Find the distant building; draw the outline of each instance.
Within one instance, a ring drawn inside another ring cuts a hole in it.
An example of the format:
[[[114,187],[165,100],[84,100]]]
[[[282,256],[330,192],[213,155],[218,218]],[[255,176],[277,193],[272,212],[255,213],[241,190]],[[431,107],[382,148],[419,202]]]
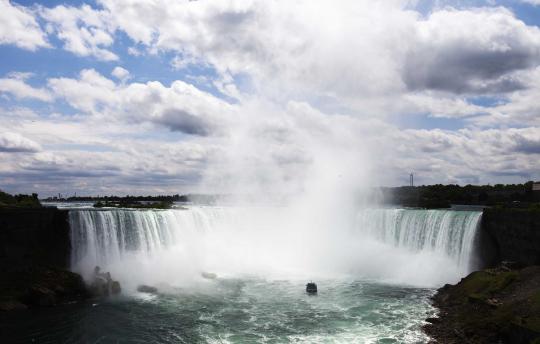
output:
[[[534,182],[532,186],[532,191],[540,191],[540,182]]]

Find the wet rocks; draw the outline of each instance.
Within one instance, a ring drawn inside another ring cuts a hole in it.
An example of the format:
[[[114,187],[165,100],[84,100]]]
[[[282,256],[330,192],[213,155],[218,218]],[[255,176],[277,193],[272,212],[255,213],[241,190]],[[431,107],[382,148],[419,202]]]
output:
[[[206,279],[215,279],[217,278],[217,274],[209,272],[202,271],[204,272],[201,273],[201,277],[202,277]]]
[[[154,294],[156,294],[158,290],[154,287],[146,285],[140,285],[137,287],[137,291],[140,292]]]
[[[83,300],[89,297],[90,295],[80,275],[74,273],[66,270],[47,267],[32,266],[34,267],[15,268],[3,272],[3,282],[0,289],[0,310],[18,310],[27,308],[48,307]]]
[[[57,300],[55,292],[45,287],[37,285],[37,286],[31,287],[27,293],[24,298],[28,305],[44,307],[52,306],[56,304]]]
[[[12,299],[10,299],[6,300],[0,301],[0,311],[5,311],[22,310],[26,310],[28,307],[24,304],[16,300]]]
[[[112,279],[111,274],[108,272],[104,273],[100,272],[100,267],[96,266],[94,270],[94,275],[93,280],[90,286],[90,290],[93,295],[99,297],[104,297],[119,294],[121,291],[120,283]]]

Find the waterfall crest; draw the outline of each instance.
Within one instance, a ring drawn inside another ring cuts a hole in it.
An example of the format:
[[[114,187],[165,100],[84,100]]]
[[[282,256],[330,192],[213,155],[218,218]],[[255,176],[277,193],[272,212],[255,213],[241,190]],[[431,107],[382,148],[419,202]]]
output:
[[[224,274],[270,274],[275,272],[300,278],[348,274],[416,285],[434,285],[455,280],[470,271],[475,233],[481,216],[480,212],[440,210],[363,209],[346,221],[341,217],[336,226],[326,225],[318,227],[313,220],[305,225],[285,208],[194,207],[184,210],[135,210],[121,209],[99,210],[70,210],[70,220],[72,247],[72,269],[87,276],[96,264],[128,279],[132,276],[141,276],[135,283],[154,281],[176,283],[200,275],[201,271],[214,271]],[[421,268],[421,273],[411,273]]]

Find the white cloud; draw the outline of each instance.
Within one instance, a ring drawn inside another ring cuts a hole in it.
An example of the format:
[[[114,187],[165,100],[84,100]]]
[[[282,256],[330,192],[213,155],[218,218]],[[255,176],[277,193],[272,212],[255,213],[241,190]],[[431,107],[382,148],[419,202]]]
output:
[[[63,78],[53,78],[48,80],[48,84],[57,96],[65,98],[70,105],[79,110],[91,113],[97,113],[99,110],[99,106],[114,103],[118,96],[114,92],[116,85],[112,80],[106,78],[91,68],[80,71],[79,79]]]
[[[288,1],[184,2],[157,1],[150,3],[117,0],[101,2],[117,29],[125,32],[138,46],[153,54],[166,51],[179,53],[171,62],[174,68],[181,69],[191,64],[215,66],[222,79],[230,75],[249,80],[249,91],[284,103],[291,99],[304,99],[312,102],[322,98],[328,106],[347,107],[359,114],[376,115],[400,112],[411,105],[411,98],[422,93],[426,104],[426,94],[430,94],[429,107],[439,110],[449,109],[449,113],[436,114],[443,117],[463,116],[483,111],[463,100],[464,96],[507,94],[526,88],[521,74],[540,65],[540,29],[525,24],[510,11],[500,7],[467,8],[459,10],[446,7],[436,9],[425,18],[413,10],[405,10],[407,3],[399,1],[383,1],[374,6],[370,1],[302,1],[292,3]],[[214,85],[225,94],[239,99],[238,85],[216,81]],[[461,110],[451,110],[451,103],[458,105]]]
[[[79,8],[61,5],[51,8],[41,7],[40,14],[48,23],[51,29],[64,43],[64,48],[68,51],[80,56],[92,56],[100,60],[109,61],[113,61],[118,59],[117,55],[108,49],[114,42],[114,28],[110,26],[110,20],[106,12],[93,9],[88,5],[83,5]]]
[[[469,116],[489,113],[489,109],[469,103],[464,97],[443,95],[438,92],[426,91],[425,92],[411,93],[404,96],[404,111],[408,110],[413,113],[425,113],[432,117],[455,118],[460,118]],[[406,106],[408,102],[410,107]]]
[[[37,152],[41,150],[41,148],[39,144],[17,133],[11,132],[4,132],[0,134],[0,153],[5,152],[13,153],[22,152]]]
[[[528,3],[536,6],[540,6],[540,0],[521,0],[521,2]]]
[[[428,18],[417,23],[417,39],[406,58],[404,80],[409,88],[415,90],[430,89],[458,93],[475,93],[488,94],[505,93],[517,90],[523,87],[521,81],[512,73],[536,67],[540,64],[540,28],[533,26],[528,26],[514,16],[513,13],[503,8],[490,9],[482,8],[466,10],[445,9],[433,13]]]
[[[101,8],[59,6],[49,9],[41,7],[40,12],[54,33],[64,42],[64,48],[80,56],[93,56],[101,60],[117,60],[114,39],[125,33],[132,41],[127,44],[130,59],[143,55],[162,54],[176,70],[194,66],[216,69],[210,73],[167,83],[157,81],[133,82],[141,79],[119,65],[107,76],[91,68],[82,70],[77,77],[50,77],[44,89],[34,89],[25,82],[29,75],[7,75],[4,92],[23,98],[62,99],[77,111],[73,115],[49,114],[37,124],[25,119],[3,121],[8,129],[39,141],[46,151],[7,160],[0,167],[3,178],[20,178],[12,184],[41,180],[40,186],[49,191],[64,184],[93,192],[129,192],[135,184],[140,191],[171,193],[171,187],[208,187],[207,191],[253,187],[270,192],[306,188],[330,193],[373,176],[372,184],[396,184],[397,178],[414,170],[421,182],[492,182],[506,177],[519,182],[538,171],[540,107],[539,29],[525,24],[509,11],[502,8],[436,9],[425,17],[399,1],[232,1],[139,1],[118,0],[98,2]],[[410,113],[455,119],[467,127],[460,130],[401,130],[389,122]],[[471,99],[486,96],[493,103],[487,107]],[[217,89],[227,101],[201,89]],[[199,89],[186,80],[199,80]]]
[[[91,69],[81,71],[78,79],[64,78],[57,78],[49,79],[48,85],[58,97],[62,97],[73,107],[88,114],[109,120],[125,121],[133,123],[152,123],[159,126],[163,126],[173,131],[205,136],[212,132],[217,133],[224,122],[228,121],[233,110],[233,106],[182,81],[174,81],[169,88],[158,82],[118,84]]]
[[[14,95],[18,99],[35,99],[40,100],[45,102],[49,102],[53,100],[52,96],[48,90],[41,88],[35,88],[27,84],[24,80],[30,75],[23,73],[24,74],[16,73],[10,73],[7,78],[0,78],[0,93],[8,93]]]
[[[0,44],[12,44],[24,49],[33,51],[39,48],[43,48],[50,47],[49,43],[46,41],[46,37],[36,20],[32,12],[26,8],[12,3],[8,0],[0,0]]]
[[[128,70],[119,66],[116,66],[111,73],[111,75],[115,77],[121,81],[127,81],[131,76]]]

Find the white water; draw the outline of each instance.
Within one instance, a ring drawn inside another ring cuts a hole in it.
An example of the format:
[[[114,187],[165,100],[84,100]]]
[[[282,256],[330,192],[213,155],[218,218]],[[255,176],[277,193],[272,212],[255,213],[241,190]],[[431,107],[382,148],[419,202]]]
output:
[[[435,286],[448,282],[454,282],[470,270],[475,232],[481,212],[437,210],[367,209],[358,212],[355,216],[334,221],[340,226],[317,225],[317,213],[310,217],[315,220],[308,226],[293,217],[288,209],[275,207],[191,207],[186,210],[70,210],[70,220],[72,244],[72,268],[86,276],[98,265],[109,271],[129,289],[141,283],[180,286],[204,286],[201,271],[210,271],[222,276],[256,275],[268,278],[293,280],[315,278],[365,278],[394,283],[421,286]]]

